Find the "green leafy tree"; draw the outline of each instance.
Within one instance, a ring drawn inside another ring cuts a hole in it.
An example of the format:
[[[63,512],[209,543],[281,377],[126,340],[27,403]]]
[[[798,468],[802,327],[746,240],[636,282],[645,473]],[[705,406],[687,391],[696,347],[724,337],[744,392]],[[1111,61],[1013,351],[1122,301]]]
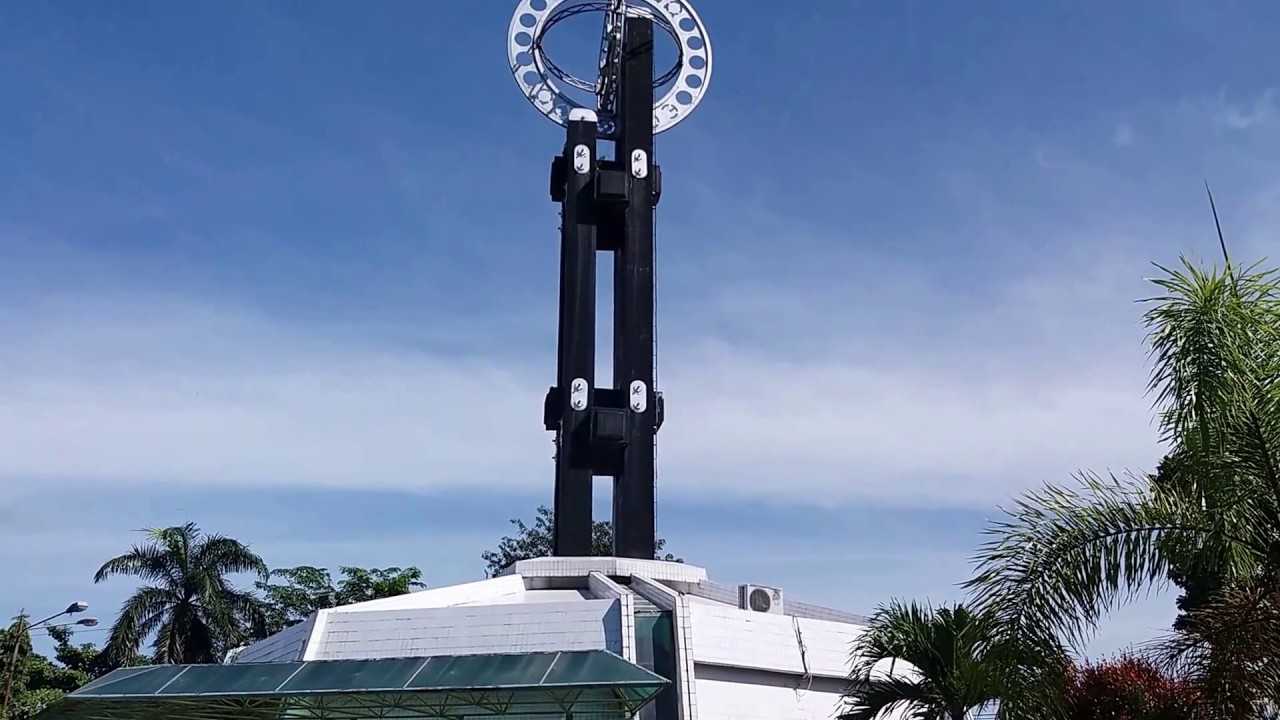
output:
[[[1225,590],[1227,582],[1219,569],[1208,564],[1194,562],[1195,558],[1172,553],[1168,578],[1182,591],[1175,602],[1179,612],[1173,624],[1174,629],[1183,632],[1194,632],[1198,630],[1193,617],[1201,610],[1210,607],[1217,595]],[[1203,503],[1212,502],[1212,496],[1203,496],[1198,492],[1194,477],[1186,470],[1180,467],[1179,459],[1171,454],[1160,460],[1156,473],[1149,478],[1157,491],[1184,495],[1197,498]],[[1276,538],[1280,541],[1280,527]]]
[[[240,541],[220,535],[203,533],[193,522],[178,526],[145,531],[147,540],[103,564],[93,579],[98,583],[119,575],[137,578],[143,582],[123,604],[105,645],[106,663],[112,667],[121,667],[137,656],[143,643],[151,637],[151,660],[156,663],[218,663],[228,649],[244,643],[253,624],[261,624],[261,604],[251,591],[235,588],[228,576],[250,572],[265,580],[269,572],[263,560]]]
[[[991,643],[990,620],[961,605],[935,608],[896,601],[878,609],[871,619],[867,631],[858,638],[852,649],[853,665],[841,720],[873,720],[893,716],[911,717],[920,720],[966,720],[970,715],[992,705],[999,698],[1004,655]]]
[[[74,634],[71,628],[54,626],[46,630],[56,643],[54,660],[65,668],[85,674],[88,679],[96,679],[115,669],[108,661],[108,655],[93,643],[73,643]],[[120,664],[124,667],[135,667],[149,664],[149,658],[138,653]]]
[[[88,674],[77,669],[59,665],[33,651],[28,626],[29,618],[24,615],[16,618],[14,623],[0,632],[0,675],[3,679],[6,704],[5,720],[27,720],[67,693],[81,686],[89,680]]]
[[[1158,657],[1200,679],[1213,709],[1226,718],[1254,717],[1259,701],[1280,696],[1280,523],[1280,291],[1273,272],[1250,268],[1200,269],[1184,259],[1181,270],[1166,269],[1153,281],[1160,290],[1145,316],[1154,361],[1150,386],[1156,399],[1161,437],[1177,460],[1176,481],[1161,485],[1146,475],[1120,478],[1083,471],[1074,485],[1052,485],[1024,496],[988,530],[992,539],[978,552],[978,574],[968,583],[978,607],[991,614],[999,637],[1022,643],[1044,662],[1027,664],[1006,689],[1000,710],[1006,717],[1053,717],[1066,711],[1049,689],[1063,680],[1051,672],[1060,659],[1059,641],[1080,650],[1099,620],[1115,606],[1142,591],[1162,585],[1179,572],[1220,579],[1222,584],[1188,616],[1194,632],[1175,632],[1160,645]]]
[[[552,555],[553,539],[554,513],[552,509],[544,505],[537,508],[533,524],[529,525],[519,519],[512,519],[510,523],[516,527],[516,534],[502,537],[497,548],[482,553],[482,559],[487,563],[486,576],[492,577],[515,562],[522,560],[548,556]],[[613,556],[613,527],[610,521],[594,521],[592,525],[592,556]],[[655,559],[679,562],[683,560],[663,551],[667,540],[659,538],[655,543]]]
[[[406,594],[425,587],[421,580],[423,573],[418,567],[361,568],[343,566],[339,568],[341,579],[335,584],[328,570],[310,565],[271,570],[269,582],[256,582],[257,589],[262,593],[264,609],[264,624],[254,632],[255,638],[265,637],[304,620],[317,610]]]

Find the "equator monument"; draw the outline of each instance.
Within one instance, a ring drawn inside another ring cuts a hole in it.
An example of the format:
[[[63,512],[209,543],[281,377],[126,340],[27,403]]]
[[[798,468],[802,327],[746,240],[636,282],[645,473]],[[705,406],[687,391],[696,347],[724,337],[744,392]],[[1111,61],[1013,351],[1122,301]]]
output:
[[[702,567],[655,560],[655,442],[666,404],[654,384],[654,214],[665,185],[655,154],[655,137],[687,119],[708,91],[714,60],[705,24],[686,0],[520,0],[508,29],[508,58],[519,89],[542,115],[565,129],[563,151],[551,162],[550,193],[562,216],[556,380],[546,397],[542,421],[556,441],[553,556],[517,562],[496,577],[315,612],[308,620],[230,654],[224,665],[139,667],[117,670],[70,694],[40,715],[46,720],[130,720],[143,717],[171,720],[429,718],[540,718],[678,720],[829,720],[839,708],[853,642],[866,620],[859,615],[803,603],[768,585],[714,583]],[[603,17],[597,78],[585,80],[568,75],[544,51],[546,33],[566,18],[594,12]],[[596,384],[597,261],[602,252],[613,254],[613,373],[609,387]],[[592,485],[596,476],[613,478],[614,557],[591,557]],[[673,68],[655,72],[654,40],[674,41],[679,56]],[[594,96],[594,104],[575,101],[568,87]]]

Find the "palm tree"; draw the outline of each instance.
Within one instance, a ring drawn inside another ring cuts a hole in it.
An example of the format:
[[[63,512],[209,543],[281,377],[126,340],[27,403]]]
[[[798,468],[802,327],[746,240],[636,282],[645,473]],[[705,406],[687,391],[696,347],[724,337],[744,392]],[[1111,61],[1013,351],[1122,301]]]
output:
[[[1158,426],[1170,452],[1165,482],[1156,483],[1145,473],[1122,478],[1083,471],[1073,485],[1052,485],[1027,495],[987,530],[992,537],[978,553],[978,573],[968,584],[978,608],[992,616],[998,639],[1021,643],[1044,662],[1025,666],[1007,688],[1000,709],[1007,718],[1061,715],[1062,706],[1045,708],[1053,668],[1061,664],[1060,640],[1079,650],[1099,620],[1118,604],[1143,591],[1166,586],[1170,571],[1218,578],[1220,586],[1190,614],[1186,626],[1150,648],[1157,656],[1197,678],[1223,717],[1252,716],[1259,701],[1280,696],[1280,290],[1274,272],[1234,268],[1228,257],[1224,269],[1200,269],[1188,261],[1152,280],[1161,291],[1145,314],[1153,363],[1150,387],[1156,400]]]
[[[874,720],[899,710],[903,716],[921,720],[964,720],[972,713],[988,707],[998,698],[1001,686],[1002,655],[990,641],[992,635],[988,619],[961,605],[935,608],[895,601],[878,609],[871,619],[869,628],[854,644],[850,685],[845,698],[846,710],[839,720]]]
[[[147,530],[148,542],[104,563],[94,576],[95,584],[117,575],[135,576],[144,582],[123,604],[103,650],[116,667],[135,655],[146,639],[152,636],[152,661],[156,663],[218,663],[223,652],[244,642],[248,624],[260,611],[258,598],[233,586],[226,576],[237,573],[253,573],[265,580],[268,571],[262,559],[241,542],[225,536],[203,533],[193,522],[181,526]]]

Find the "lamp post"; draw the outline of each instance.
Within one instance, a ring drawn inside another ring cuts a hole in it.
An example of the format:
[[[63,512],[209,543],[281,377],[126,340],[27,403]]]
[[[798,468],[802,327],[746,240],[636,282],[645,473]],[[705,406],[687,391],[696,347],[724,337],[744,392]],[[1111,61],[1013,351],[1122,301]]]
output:
[[[88,609],[88,603],[78,601],[69,604],[65,610],[32,624],[25,623],[25,609],[21,610],[13,627],[13,647],[10,656],[5,679],[3,702],[0,706],[0,717],[7,717],[12,694],[12,686],[16,670],[22,633],[42,628],[65,627],[76,625],[90,627],[96,626],[98,622],[97,618],[87,617],[72,622],[50,625],[51,621],[83,612]]]

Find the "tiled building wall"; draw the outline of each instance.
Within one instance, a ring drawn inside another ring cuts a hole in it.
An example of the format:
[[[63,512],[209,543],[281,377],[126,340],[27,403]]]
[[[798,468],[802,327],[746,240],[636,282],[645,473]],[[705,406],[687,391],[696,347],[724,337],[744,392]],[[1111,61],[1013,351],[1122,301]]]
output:
[[[616,652],[631,663],[636,661],[636,640],[634,594],[629,590],[617,584],[601,573],[593,572],[588,577],[588,590],[593,597],[603,599],[616,599],[619,603],[620,633],[621,640],[620,647]]]
[[[237,654],[231,662],[238,663],[288,662],[300,660],[315,621],[315,614],[310,618],[281,632],[250,645]]]
[[[559,651],[605,649],[622,654],[622,626],[619,601],[604,599],[562,603],[508,604],[493,606],[462,606],[424,610],[365,611],[349,613],[333,612],[328,615],[322,635],[309,659],[355,659]]]
[[[862,632],[862,627],[843,623],[745,611],[731,606],[700,602],[689,604],[692,623],[692,655],[695,663],[723,666],[752,668],[790,674],[837,678],[846,678],[849,671],[849,654],[853,640]]]
[[[691,626],[692,621],[689,598],[676,592],[666,585],[640,577],[633,577],[631,588],[655,606],[671,611],[674,624],[674,638],[678,680],[676,689],[680,694],[680,720],[699,720],[697,689],[694,680],[694,662],[692,658]]]
[[[699,720],[832,720],[842,706],[841,693],[832,689],[816,690],[802,686],[798,688],[759,684],[749,679],[700,679],[696,681],[699,704]]]

